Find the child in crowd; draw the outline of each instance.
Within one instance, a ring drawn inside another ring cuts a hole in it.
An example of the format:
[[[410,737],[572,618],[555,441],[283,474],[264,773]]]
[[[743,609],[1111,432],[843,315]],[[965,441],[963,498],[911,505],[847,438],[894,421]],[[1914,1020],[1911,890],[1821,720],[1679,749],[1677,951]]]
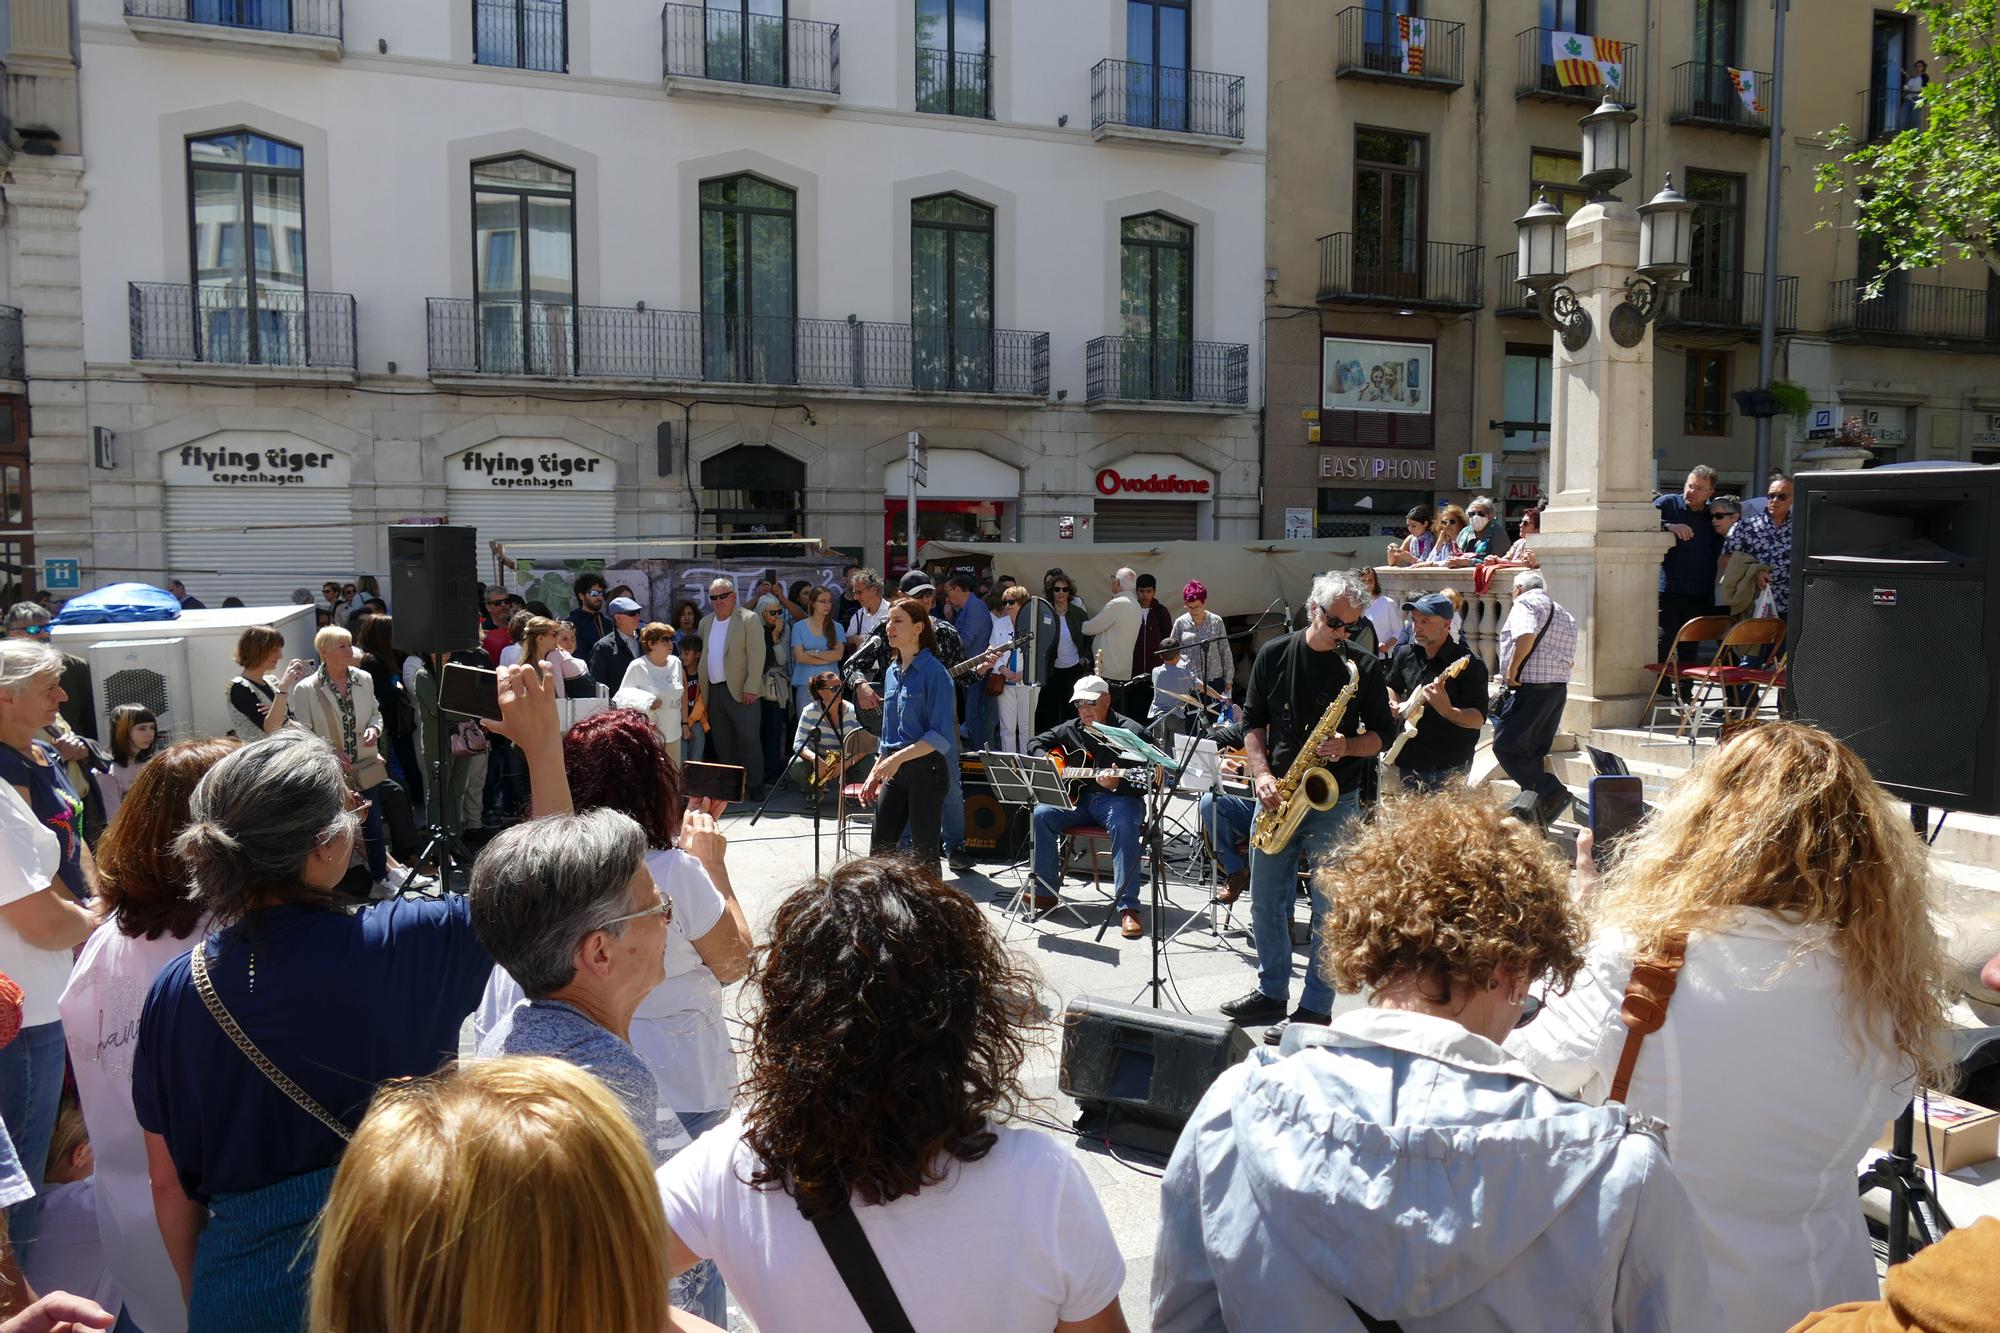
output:
[[[158,738],[157,718],[153,712],[141,705],[125,704],[114,708],[111,717],[111,736],[112,766],[96,775],[96,781],[104,806],[104,822],[109,825],[142,766],[151,757]]]

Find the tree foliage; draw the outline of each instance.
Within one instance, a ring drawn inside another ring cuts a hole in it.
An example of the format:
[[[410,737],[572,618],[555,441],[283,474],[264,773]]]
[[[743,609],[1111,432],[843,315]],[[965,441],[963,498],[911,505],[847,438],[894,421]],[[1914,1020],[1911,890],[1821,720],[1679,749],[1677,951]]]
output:
[[[1859,143],[1846,125],[1832,132],[1836,148],[1846,150],[1840,160],[1822,165],[1815,172],[1815,191],[1852,196],[1858,234],[1877,243],[1886,269],[1927,268],[1953,256],[1976,257],[2000,274],[2000,0],[1901,0],[1900,11],[1915,16],[1930,37],[1929,84],[1919,101],[1919,124],[1873,143]]]

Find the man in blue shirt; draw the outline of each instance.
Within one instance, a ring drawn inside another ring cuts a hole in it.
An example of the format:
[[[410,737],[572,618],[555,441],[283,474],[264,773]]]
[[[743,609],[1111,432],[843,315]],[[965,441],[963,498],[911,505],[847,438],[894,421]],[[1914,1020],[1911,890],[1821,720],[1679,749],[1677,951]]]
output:
[[[975,580],[967,573],[961,572],[950,576],[945,589],[951,622],[958,633],[963,658],[975,657],[985,652],[991,641],[992,615],[984,600],[976,595]],[[964,738],[973,749],[982,749],[986,747],[990,713],[983,677],[975,672],[958,683],[963,698]]]
[[[1674,545],[1662,556],[1660,580],[1658,658],[1662,662],[1680,627],[1691,619],[1715,612],[1714,587],[1722,539],[1708,515],[1708,502],[1714,493],[1716,473],[1710,466],[1698,465],[1687,474],[1682,491],[1656,498],[1661,528],[1674,536]],[[1676,654],[1683,665],[1694,664],[1694,645],[1681,645]],[[1683,703],[1691,697],[1691,683],[1676,682]]]
[[[1096,770],[1096,776],[1078,781],[1073,792],[1074,808],[1037,804],[1032,815],[1033,906],[1040,913],[1059,906],[1060,860],[1062,833],[1073,826],[1096,825],[1109,832],[1114,872],[1114,905],[1119,915],[1123,939],[1143,937],[1139,892],[1144,812],[1141,786],[1120,776],[1118,751],[1088,729],[1096,723],[1137,731],[1141,724],[1112,710],[1111,688],[1104,678],[1093,675],[1078,680],[1071,694],[1074,718],[1036,736],[1029,744],[1031,754],[1062,753],[1066,767],[1077,771]]]

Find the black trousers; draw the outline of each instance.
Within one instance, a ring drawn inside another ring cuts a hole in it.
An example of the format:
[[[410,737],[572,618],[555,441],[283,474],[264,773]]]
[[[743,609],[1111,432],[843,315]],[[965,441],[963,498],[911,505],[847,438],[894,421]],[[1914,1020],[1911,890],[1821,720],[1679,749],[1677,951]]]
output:
[[[1567,685],[1563,683],[1525,684],[1516,688],[1495,716],[1493,750],[1501,767],[1523,792],[1534,792],[1546,802],[1568,792],[1560,780],[1543,766],[1558,730],[1567,696]]]
[[[913,855],[934,867],[942,853],[942,815],[949,784],[945,758],[934,753],[904,763],[881,791],[870,839],[870,854],[894,853],[907,826],[910,834]]]
[[[1062,668],[1051,667],[1045,674],[1037,701],[1034,728],[1038,734],[1072,717],[1073,713],[1070,703],[1070,695],[1077,681],[1091,673],[1089,662],[1081,662],[1074,667]]]

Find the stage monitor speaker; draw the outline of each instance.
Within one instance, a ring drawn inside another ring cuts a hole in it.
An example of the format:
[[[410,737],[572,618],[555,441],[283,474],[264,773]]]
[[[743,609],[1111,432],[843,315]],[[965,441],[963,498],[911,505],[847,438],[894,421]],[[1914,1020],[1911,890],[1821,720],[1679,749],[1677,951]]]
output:
[[[1803,474],[1796,477],[1788,645],[1788,688],[1793,716],[1829,731],[1855,749],[1884,788],[1911,804],[1990,814],[2000,813],[2000,578],[1996,578],[1994,532],[2000,521],[2000,468],[1949,465]]]
[[[391,582],[390,602],[398,646],[416,653],[445,653],[477,647],[478,586],[474,528],[470,526],[430,525],[393,525],[388,528]]]
[[[962,760],[961,777],[965,824],[965,846],[979,860],[1009,863],[1022,859],[1031,835],[1031,811],[1025,806],[1009,806],[994,798],[986,778],[984,764],[976,760]]]
[[[1062,1019],[1064,1033],[1059,1076],[1060,1090],[1084,1106],[1102,1105],[1159,1125],[1179,1128],[1188,1120],[1202,1096],[1223,1071],[1246,1056],[1253,1044],[1247,1031],[1228,1021],[1124,1004],[1092,996],[1079,996],[1069,1002]]]

